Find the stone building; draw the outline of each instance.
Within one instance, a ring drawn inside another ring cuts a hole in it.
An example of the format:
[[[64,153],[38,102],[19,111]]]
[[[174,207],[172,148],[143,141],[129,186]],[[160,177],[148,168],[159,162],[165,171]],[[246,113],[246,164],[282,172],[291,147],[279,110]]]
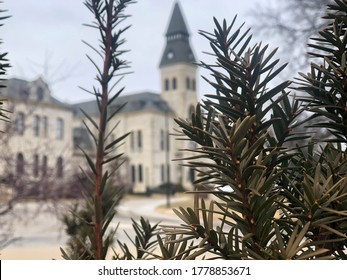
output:
[[[159,65],[161,80],[161,90],[160,94],[152,92],[140,92],[133,94],[128,94],[116,99],[111,108],[111,112],[123,104],[128,103],[115,118],[114,122],[119,122],[113,137],[118,137],[128,132],[132,132],[120,148],[120,152],[124,152],[125,162],[118,172],[123,181],[133,192],[145,192],[149,189],[155,188],[168,182],[190,188],[194,175],[192,170],[187,170],[178,163],[172,160],[186,156],[181,149],[188,148],[186,141],[178,141],[171,134],[175,133],[174,117],[187,118],[197,103],[197,66],[193,64],[196,60],[190,45],[188,29],[179,6],[176,2],[167,29],[165,47]],[[94,100],[93,101],[74,104],[74,127],[75,143],[85,148],[91,148],[91,140],[82,123],[85,118],[80,109],[84,111],[93,117],[97,115],[98,109]]]
[[[0,149],[0,167],[1,181],[15,185],[17,189],[21,189],[24,192],[33,192],[32,184],[39,183],[40,186],[36,186],[35,193],[44,193],[36,188],[45,188],[54,181],[60,185],[71,177],[72,171],[72,159],[73,151],[72,124],[73,112],[71,106],[63,103],[51,96],[48,85],[40,78],[31,82],[14,78],[6,82],[7,87],[2,90],[2,95],[6,100],[6,109],[11,112],[11,122],[1,122]]]
[[[188,118],[198,101],[197,86],[197,71],[196,60],[190,44],[188,29],[178,3],[176,2],[173,9],[166,33],[166,41],[159,65],[161,88],[160,93],[150,92],[140,92],[132,94],[123,94],[111,104],[110,113],[126,103],[125,107],[112,120],[111,126],[117,124],[117,128],[112,132],[109,139],[114,139],[126,133],[132,132],[116,152],[124,153],[123,159],[124,163],[116,174],[119,180],[133,192],[142,193],[165,184],[170,183],[191,189],[194,176],[194,171],[181,166],[178,162],[172,160],[188,156],[183,149],[190,148],[190,143],[186,141],[177,141],[173,135],[176,127],[174,117]],[[93,141],[83,123],[87,119],[80,109],[87,113],[93,118],[97,118],[98,110],[95,100],[71,105],[60,102],[51,96],[48,86],[40,78],[31,82],[18,79],[9,79],[5,93],[12,116],[12,124],[8,127],[3,127],[7,131],[12,131],[8,134],[10,142],[8,146],[2,145],[2,149],[8,153],[8,160],[1,163],[1,171],[10,174],[27,174],[35,179],[46,175],[48,169],[60,179],[67,178],[79,170],[79,165],[85,166],[85,160],[78,147],[81,147],[91,155],[95,153]]]

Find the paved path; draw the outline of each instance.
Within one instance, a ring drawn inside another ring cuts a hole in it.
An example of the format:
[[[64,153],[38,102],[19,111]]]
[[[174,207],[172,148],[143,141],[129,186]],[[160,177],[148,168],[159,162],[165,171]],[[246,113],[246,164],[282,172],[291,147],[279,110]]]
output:
[[[64,231],[64,226],[58,218],[60,214],[69,209],[68,203],[60,203],[54,207],[51,205],[43,205],[31,202],[29,203],[18,204],[15,209],[13,215],[6,217],[8,223],[12,221],[13,229],[13,236],[20,238],[1,252],[0,259],[45,259],[60,258],[60,254],[59,247],[62,247],[66,243],[67,237]],[[119,222],[119,227],[117,233],[117,238],[122,241],[127,242],[127,238],[124,231],[131,235],[132,231],[131,218],[138,221],[141,215],[152,223],[162,222],[166,224],[174,224],[180,222],[176,216],[171,214],[160,213],[155,209],[160,205],[166,205],[166,196],[149,198],[140,197],[124,199],[118,209],[118,213],[115,219],[111,226],[116,227]],[[177,197],[170,200],[173,202],[187,198]]]

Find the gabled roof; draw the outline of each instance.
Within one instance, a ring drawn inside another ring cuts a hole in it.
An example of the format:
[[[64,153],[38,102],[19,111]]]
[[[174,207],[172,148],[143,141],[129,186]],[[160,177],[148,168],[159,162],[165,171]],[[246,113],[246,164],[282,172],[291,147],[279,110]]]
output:
[[[110,114],[116,110],[121,106],[126,103],[125,107],[121,111],[121,113],[126,113],[146,111],[153,111],[163,113],[169,113],[173,112],[167,103],[163,100],[159,94],[151,92],[142,92],[138,93],[125,95],[117,97],[110,107]],[[97,105],[95,100],[85,102],[73,104],[74,112],[74,117],[82,117],[84,116],[80,109],[81,109],[87,113],[91,116],[95,116],[99,113]]]

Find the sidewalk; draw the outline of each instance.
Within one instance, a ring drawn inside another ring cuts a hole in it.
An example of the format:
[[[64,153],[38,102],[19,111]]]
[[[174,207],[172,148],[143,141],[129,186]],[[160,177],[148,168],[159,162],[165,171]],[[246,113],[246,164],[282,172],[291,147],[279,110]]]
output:
[[[60,247],[63,247],[67,239],[62,226],[58,218],[50,213],[43,211],[34,219],[25,221],[25,223],[21,222],[15,225],[15,234],[22,237],[22,240],[11,245],[0,252],[0,259],[4,259],[39,260],[61,259]],[[131,218],[138,222],[141,216],[147,219],[153,224],[160,222],[163,224],[175,224],[180,223],[179,218],[174,214],[172,210],[162,211],[158,211],[157,207],[166,205],[166,196],[155,196],[153,197],[133,197],[124,199],[119,207],[115,220],[111,225],[114,228],[120,223],[117,233],[120,240],[124,241],[128,240],[124,232],[132,232]],[[36,211],[34,206],[30,205],[25,205],[22,210],[19,206],[16,211]],[[187,200],[187,197],[177,196],[170,199],[171,203],[175,203],[179,201]]]
[[[129,217],[133,218],[136,220],[142,217],[146,218],[151,222],[171,222],[176,223],[180,220],[173,211],[172,208],[164,208],[167,203],[167,198],[164,196],[155,196],[157,197],[142,198],[126,201],[118,207],[118,216]],[[188,196],[177,196],[169,198],[171,205],[181,201],[186,201],[188,198]]]

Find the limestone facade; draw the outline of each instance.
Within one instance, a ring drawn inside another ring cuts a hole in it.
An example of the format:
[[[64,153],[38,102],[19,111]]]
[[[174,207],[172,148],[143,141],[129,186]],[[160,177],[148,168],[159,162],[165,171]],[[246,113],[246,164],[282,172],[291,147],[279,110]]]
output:
[[[133,94],[124,94],[115,100],[110,107],[110,114],[125,103],[127,104],[111,121],[109,125],[109,142],[129,132],[131,133],[115,151],[115,153],[124,153],[117,163],[124,162],[115,174],[115,178],[133,192],[138,192],[142,193],[168,183],[184,186],[187,189],[192,188],[192,182],[194,178],[194,171],[181,166],[181,162],[173,161],[175,159],[184,158],[190,154],[184,149],[191,148],[189,142],[177,140],[175,136],[177,127],[174,121],[174,117],[189,118],[198,101],[197,86],[197,70],[196,61],[189,40],[189,33],[178,3],[176,3],[173,10],[166,35],[166,44],[160,61],[161,93],[141,92]],[[79,167],[86,168],[86,162],[83,155],[78,147],[83,148],[92,158],[95,153],[95,143],[82,122],[89,122],[80,109],[82,109],[97,121],[98,110],[95,100],[70,105],[63,103],[52,97],[48,85],[40,78],[31,82],[18,79],[10,79],[4,92],[8,108],[11,112],[11,122],[2,127],[6,133],[2,135],[2,154],[7,154],[6,159],[1,161],[0,172],[16,175],[27,174],[35,179],[47,175],[47,170],[61,180],[70,177],[79,172]],[[117,127],[111,132],[113,126]]]
[[[11,79],[7,81],[7,87],[1,92],[6,100],[4,106],[8,110],[9,122],[1,122],[1,131],[3,131],[0,136],[1,146],[0,167],[1,181],[15,183],[19,181],[23,181],[23,187],[34,182],[48,182],[49,178],[55,178],[54,181],[62,183],[71,175],[72,153],[73,149],[72,136],[72,122],[73,114],[71,106],[60,102],[51,96],[48,85],[41,78],[30,82],[19,79]]]

